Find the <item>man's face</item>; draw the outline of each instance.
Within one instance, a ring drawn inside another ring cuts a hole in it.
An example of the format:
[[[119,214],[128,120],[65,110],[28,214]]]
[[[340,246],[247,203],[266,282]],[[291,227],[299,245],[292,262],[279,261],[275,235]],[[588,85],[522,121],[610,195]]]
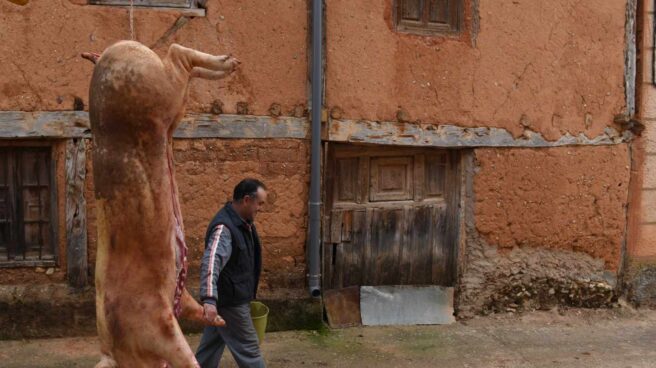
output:
[[[265,205],[267,197],[267,193],[264,189],[260,187],[254,196],[249,195],[244,197],[243,203],[244,205],[244,213],[245,219],[250,221],[254,221],[257,214],[260,209]]]

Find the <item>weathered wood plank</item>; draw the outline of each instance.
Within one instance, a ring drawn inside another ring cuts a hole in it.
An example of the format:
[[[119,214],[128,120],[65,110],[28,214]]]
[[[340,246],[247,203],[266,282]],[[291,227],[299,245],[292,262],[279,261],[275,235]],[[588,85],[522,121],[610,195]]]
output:
[[[360,288],[357,286],[342,289],[326,290],[324,294],[323,300],[325,307],[329,325],[333,328],[341,328],[361,325],[360,300]]]
[[[444,241],[446,245],[444,249],[445,254],[443,266],[445,270],[442,286],[453,286],[456,280],[457,270],[458,248],[459,250],[461,223],[461,209],[460,204],[462,187],[461,183],[462,177],[462,173],[460,152],[450,152],[448,156],[445,183],[446,188],[450,188],[446,193],[447,212],[443,214],[444,218]]]
[[[363,251],[365,246],[368,246],[365,242],[366,231],[365,227],[366,223],[366,215],[364,210],[348,212],[350,215],[352,223],[351,232],[351,242],[345,245],[344,249],[345,255],[345,260],[347,264],[345,267],[344,286],[362,285],[363,264],[364,256]]]
[[[275,118],[266,116],[233,115],[188,114],[183,119],[174,133],[174,138],[251,138],[255,139],[278,138],[309,139],[309,124],[306,118],[284,117]],[[0,113],[0,138],[92,138],[87,112],[75,111],[36,112],[4,111]]]
[[[334,271],[333,261],[333,244],[329,242],[324,241],[322,244],[322,257],[323,263],[322,278],[322,282],[324,289],[330,289],[334,288],[332,281],[332,276]]]
[[[350,242],[352,238],[353,218],[353,211],[344,211],[342,217],[341,240],[343,242]]]
[[[336,244],[341,243],[342,239],[342,224],[343,212],[339,211],[333,210],[331,216],[330,238],[330,242]]]
[[[376,157],[371,159],[370,164],[370,201],[388,201],[411,200],[413,197],[413,173],[414,165],[412,156],[397,156],[395,157]]]
[[[134,7],[135,12],[141,9],[148,11],[159,11],[174,12],[187,17],[206,17],[206,9],[200,8],[194,8],[172,7]],[[107,6],[125,8],[129,8],[129,5],[92,5],[95,6],[101,6],[105,7]]]
[[[86,202],[84,196],[84,185],[86,174],[86,154],[85,150],[86,144],[84,139],[72,139],[67,142],[66,153],[66,200],[67,276],[69,284],[74,287],[83,287],[87,285],[88,278],[86,207]]]
[[[372,241],[368,244],[371,248],[370,266],[368,270],[369,276],[374,282],[367,285],[394,285],[399,283],[399,269],[401,253],[401,247],[403,224],[403,210],[398,208],[388,210],[378,209],[374,209],[374,213],[372,225]]]
[[[412,244],[414,231],[413,224],[415,215],[415,211],[412,206],[406,205],[403,208],[403,215],[402,244],[400,252],[399,267],[399,284],[405,285],[410,283],[412,272],[412,265],[414,257],[416,256],[413,243]]]
[[[45,267],[56,267],[58,263],[54,260],[16,260],[8,261],[0,260],[0,269],[9,268]]]
[[[507,130],[498,128],[480,127],[469,128],[452,125],[418,124],[411,123],[341,120],[332,119],[329,124],[329,141],[393,145],[434,147],[548,147],[578,145],[608,145],[625,143],[631,141],[635,136],[629,131],[620,132],[608,126],[600,136],[590,138],[582,134],[575,136],[568,134],[561,136],[557,141],[548,141],[539,133],[527,130],[522,137],[516,138]]]
[[[194,5],[201,1],[183,0],[134,0],[134,10],[161,11],[175,12],[187,17],[206,17],[206,9]],[[116,7],[128,9],[130,6],[130,0],[89,0],[89,5],[93,6]]]
[[[333,243],[333,255],[334,259],[333,264],[333,280],[332,282],[333,288],[342,288],[344,284],[344,268],[345,264],[344,255],[344,243]]]
[[[414,154],[414,167],[413,171],[414,175],[414,201],[420,201],[424,198],[425,176],[425,154]]]
[[[446,169],[446,154],[433,154],[426,157],[425,174],[426,179],[425,186],[427,197],[438,197],[443,196],[444,192]]]
[[[361,204],[365,204],[369,202],[370,174],[370,158],[366,156],[358,158],[358,180],[357,178],[358,188],[357,187],[358,194],[356,203]]]
[[[406,284],[417,285],[431,284],[431,274],[432,255],[433,251],[431,245],[432,242],[436,242],[440,246],[445,246],[440,239],[435,239],[437,234],[430,229],[436,226],[431,215],[432,212],[436,206],[422,206],[414,208],[411,220],[413,221],[408,224],[409,232],[409,240],[406,246],[410,249],[412,256],[410,266],[409,278]]]
[[[335,187],[337,190],[337,201],[355,201],[358,189],[357,185],[358,171],[358,158],[348,158],[346,159],[340,159],[336,160],[337,165],[336,170],[336,177],[340,179],[335,181]]]
[[[4,112],[0,112],[0,138],[80,138],[90,136],[88,114],[85,112],[72,111],[50,112],[17,112],[8,111]]]
[[[286,138],[309,139],[309,125],[308,120],[304,118],[286,117],[280,117],[276,118],[265,116],[233,115],[189,114],[184,118],[179,126],[174,133],[174,138]]]
[[[135,7],[190,7],[192,4],[192,0],[132,0]],[[89,4],[94,5],[120,5],[131,6],[131,0],[88,0]]]
[[[371,275],[371,273],[372,241],[373,237],[372,230],[372,224],[374,220],[374,209],[369,207],[365,208],[364,239],[362,254],[363,254],[362,266],[362,285],[371,285],[374,280]]]
[[[428,216],[430,218],[431,230],[430,228],[431,235],[429,239],[430,248],[432,255],[431,275],[432,283],[436,285],[446,286],[450,286],[453,277],[451,274],[452,270],[451,264],[452,248],[456,247],[456,244],[445,241],[445,236],[447,231],[446,216],[446,209],[443,207],[431,207]]]

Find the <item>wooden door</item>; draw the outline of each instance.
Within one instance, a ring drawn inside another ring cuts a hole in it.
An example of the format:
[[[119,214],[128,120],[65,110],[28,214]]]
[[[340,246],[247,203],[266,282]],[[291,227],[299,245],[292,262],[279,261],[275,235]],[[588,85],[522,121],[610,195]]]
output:
[[[452,286],[455,278],[456,220],[457,195],[459,188],[457,177],[457,154],[446,150],[424,149],[409,149],[347,145],[336,145],[329,150],[327,166],[326,207],[324,222],[323,257],[323,280],[325,289],[336,289],[358,285],[435,285]]]

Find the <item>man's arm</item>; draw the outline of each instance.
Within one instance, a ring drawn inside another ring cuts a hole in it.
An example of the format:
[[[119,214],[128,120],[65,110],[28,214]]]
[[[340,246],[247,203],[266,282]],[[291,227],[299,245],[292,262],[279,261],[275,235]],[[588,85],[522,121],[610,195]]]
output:
[[[204,252],[201,267],[200,297],[203,304],[207,304],[216,305],[217,301],[217,286],[219,275],[229,260],[232,250],[232,241],[230,231],[225,225],[219,224],[213,230],[208,244]]]

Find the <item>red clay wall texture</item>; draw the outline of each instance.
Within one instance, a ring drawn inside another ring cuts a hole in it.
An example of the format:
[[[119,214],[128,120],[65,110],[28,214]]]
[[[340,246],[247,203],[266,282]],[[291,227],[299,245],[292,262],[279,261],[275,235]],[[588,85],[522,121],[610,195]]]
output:
[[[621,246],[625,232],[629,171],[629,153],[626,145],[592,147],[572,147],[541,149],[476,149],[476,158],[479,172],[475,176],[474,187],[476,228],[488,244],[504,249],[522,246],[529,246],[586,253],[595,258],[603,259],[608,269],[616,270],[621,259]]]
[[[364,0],[328,0],[327,5],[327,106],[341,108],[346,119],[395,120],[397,110],[404,109],[410,120],[472,126],[493,126],[507,129],[517,136],[526,128],[540,132],[548,139],[554,140],[567,132],[595,136],[612,123],[613,115],[624,111],[624,30],[626,0],[611,0],[591,3],[572,0],[558,0],[546,2],[518,1],[479,1],[480,27],[474,47],[469,37],[453,38],[427,37],[395,33],[392,24],[392,1]],[[472,21],[471,1],[465,1],[467,7],[466,32],[470,32]]]
[[[504,127],[517,137],[526,129],[540,132],[551,141],[567,133],[597,136],[613,123],[613,115],[624,112],[624,50],[625,0],[611,0],[595,3],[567,0],[546,2],[508,1],[479,1],[480,30],[475,30],[471,0],[466,1],[464,33],[458,38],[428,37],[397,33],[393,29],[392,0],[326,0],[326,106],[339,108],[346,119],[395,120],[400,109],[409,120],[470,126]],[[603,263],[600,268],[618,270],[625,231],[629,168],[628,145],[534,149],[475,149],[474,227],[488,248],[499,249],[500,259],[513,248],[536,248],[586,254]],[[195,285],[207,222],[229,197],[235,184],[246,175],[261,179],[270,187],[271,203],[258,219],[264,243],[263,291],[273,293],[302,289],[305,277],[305,253],[309,159],[307,140],[256,139],[252,140],[198,139],[174,141],[176,169],[190,255],[190,285]],[[280,104],[283,115],[298,115],[307,100],[308,44],[308,10],[306,1],[283,0],[242,1],[208,0],[207,17],[192,19],[163,44],[174,42],[214,54],[233,52],[243,63],[236,75],[222,81],[193,81],[190,86],[188,107],[191,111],[208,112],[214,100],[222,100],[224,113],[235,113],[237,102],[246,102],[249,114],[268,115],[271,104]],[[119,40],[129,38],[128,13],[125,9],[80,5],[84,0],[34,1],[23,7],[0,0],[0,110],[72,110],[75,96],[86,102],[92,65],[78,56],[81,51],[99,51]],[[177,20],[180,13],[139,9],[135,11],[136,39],[151,47]],[[50,279],[31,270],[4,270],[0,283],[64,281],[64,257],[61,269]],[[91,166],[89,162],[86,191],[88,204],[89,258],[92,269],[95,257],[95,221]],[[467,294],[480,305],[485,282],[469,281]],[[154,49],[162,55],[167,46]]]
[[[223,101],[225,113],[235,113],[237,102],[246,102],[252,114],[266,115],[271,103],[281,104],[283,114],[290,114],[296,106],[305,104],[306,98],[307,51],[307,10],[305,1],[285,0],[236,1],[222,0],[208,0],[207,5],[207,16],[193,19],[173,35],[165,46],[154,49],[161,55],[166,52],[169,43],[174,42],[206,52],[216,54],[232,53],[243,62],[239,72],[226,81],[194,81],[190,88],[189,111],[209,111],[211,103],[216,99]],[[41,0],[31,1],[23,7],[1,0],[0,5],[0,110],[72,110],[75,95],[87,103],[92,64],[80,58],[79,53],[87,51],[100,52],[116,41],[130,38],[128,13],[126,9],[75,4],[86,2],[79,0],[45,1]],[[180,13],[137,9],[135,15],[136,39],[148,46],[153,46],[176,21]]]

